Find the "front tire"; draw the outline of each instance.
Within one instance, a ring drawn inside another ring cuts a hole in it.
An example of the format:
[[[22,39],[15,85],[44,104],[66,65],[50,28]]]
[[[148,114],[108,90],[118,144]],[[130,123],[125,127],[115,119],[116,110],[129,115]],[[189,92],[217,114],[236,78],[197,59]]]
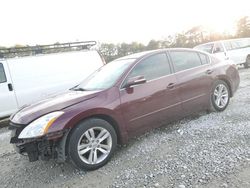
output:
[[[216,81],[212,90],[211,96],[210,101],[211,99],[211,105],[212,111],[224,111],[227,107],[229,103],[230,99],[230,91],[228,86],[227,83],[221,80],[217,80],[219,81]]]
[[[99,168],[106,164],[109,161],[113,154],[117,145],[117,136],[115,131],[113,127],[106,121],[102,119],[95,118],[91,118],[84,121],[78,124],[77,126],[70,135],[68,145],[68,154],[71,161],[75,166],[81,169],[90,170],[94,170]]]

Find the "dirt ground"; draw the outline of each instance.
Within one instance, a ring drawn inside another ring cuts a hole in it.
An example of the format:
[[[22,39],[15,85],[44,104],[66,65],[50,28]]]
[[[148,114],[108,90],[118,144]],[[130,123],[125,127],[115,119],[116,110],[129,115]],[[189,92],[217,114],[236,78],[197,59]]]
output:
[[[22,156],[16,153],[13,148],[9,143],[10,131],[6,128],[0,129],[0,187],[106,187],[176,187],[180,188],[191,187],[225,187],[250,187],[250,96],[250,69],[244,69],[240,69],[241,84],[235,96],[231,99],[230,104],[224,112],[207,114],[203,113],[164,126],[149,132],[139,137],[133,139],[125,146],[120,146],[109,163],[100,169],[89,172],[77,170],[70,164],[58,164],[53,161],[44,162],[40,161],[30,163],[26,156]]]

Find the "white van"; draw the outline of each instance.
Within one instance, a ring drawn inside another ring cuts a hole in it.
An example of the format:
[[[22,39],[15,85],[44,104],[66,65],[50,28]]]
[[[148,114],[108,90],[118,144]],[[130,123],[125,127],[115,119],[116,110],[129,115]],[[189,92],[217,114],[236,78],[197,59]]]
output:
[[[64,91],[80,83],[85,78],[93,72],[105,64],[103,59],[96,50],[84,50],[82,51],[76,51],[38,55],[34,56],[4,59],[0,60],[0,118],[6,117],[10,115],[23,105],[32,103],[46,98],[51,95]]]
[[[250,38],[239,38],[237,39],[233,39],[216,41],[203,44],[194,47],[194,49],[205,51],[212,54],[221,59],[229,59],[233,60],[234,63],[238,65],[244,65],[245,69],[250,67]]]

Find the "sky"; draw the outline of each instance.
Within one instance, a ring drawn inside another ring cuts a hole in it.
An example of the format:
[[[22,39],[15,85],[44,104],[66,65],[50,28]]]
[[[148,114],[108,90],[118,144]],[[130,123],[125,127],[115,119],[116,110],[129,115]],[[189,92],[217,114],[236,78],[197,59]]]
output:
[[[47,44],[58,42],[69,42],[91,40],[95,40],[101,42],[109,42],[116,43],[137,41],[145,44],[152,39],[163,39],[170,35],[189,29],[194,26],[201,25],[214,31],[232,33],[238,19],[243,16],[250,16],[250,0],[175,0],[171,1],[163,0],[38,0],[1,0],[0,3],[1,10],[0,11],[1,22],[0,29],[0,46],[12,46],[18,44],[26,45]]]

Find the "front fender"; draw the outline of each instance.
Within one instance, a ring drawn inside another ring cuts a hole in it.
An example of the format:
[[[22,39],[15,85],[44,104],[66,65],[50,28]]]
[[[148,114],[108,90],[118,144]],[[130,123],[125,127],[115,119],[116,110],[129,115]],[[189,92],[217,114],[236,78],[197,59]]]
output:
[[[101,117],[103,116],[108,117],[114,121],[116,125],[113,125],[116,130],[117,130],[120,137],[119,140],[120,138],[121,143],[126,143],[128,139],[128,136],[126,126],[125,126],[122,114],[119,114],[116,110],[112,110],[105,108],[97,108],[86,110],[84,110],[78,111],[77,108],[73,110],[72,111],[68,110],[52,124],[48,131],[48,134],[69,129],[73,129],[76,126],[82,121],[89,118],[94,117]]]

